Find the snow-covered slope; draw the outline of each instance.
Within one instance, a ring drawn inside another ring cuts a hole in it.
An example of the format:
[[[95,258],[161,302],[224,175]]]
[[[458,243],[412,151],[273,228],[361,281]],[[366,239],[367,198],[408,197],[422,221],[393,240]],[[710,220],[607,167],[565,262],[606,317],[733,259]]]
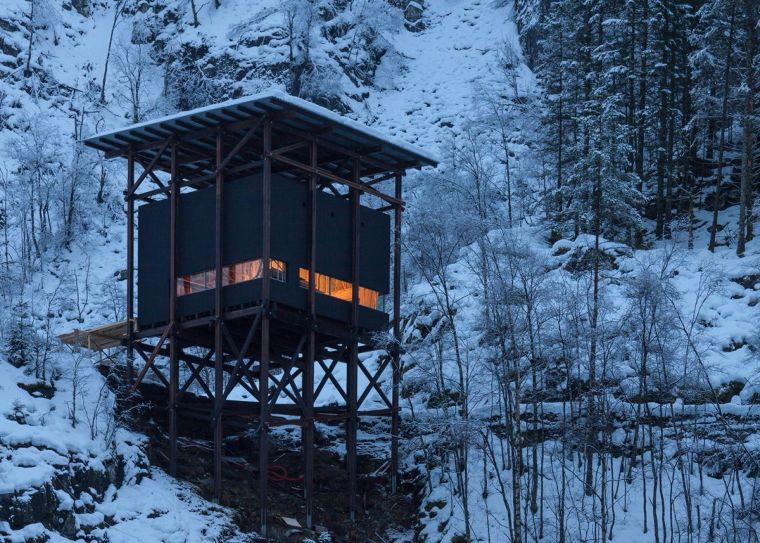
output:
[[[232,536],[238,531],[232,520],[230,511],[199,498],[194,489],[167,476],[162,470],[151,468],[145,453],[146,438],[125,429],[123,416],[114,411],[114,398],[93,366],[94,361],[83,353],[59,353],[50,361],[59,373],[53,387],[43,386],[33,376],[4,362],[0,366],[0,474],[0,534],[4,541],[68,541],[84,537],[89,541],[243,541]]]
[[[520,48],[516,29],[512,18],[511,3],[486,0],[443,0],[429,3],[425,11],[426,30],[415,33],[401,33],[394,44],[404,61],[403,71],[389,75],[389,82],[379,81],[378,86],[388,85],[370,94],[365,107],[367,118],[394,135],[413,141],[421,146],[437,149],[443,148],[471,115],[478,94],[500,88],[503,76],[499,72],[499,55],[508,43],[516,52]],[[522,62],[518,67],[520,79],[518,85],[520,93],[533,92],[535,84],[533,75]]]
[[[310,45],[311,63],[299,82],[302,94],[347,116],[440,156],[444,165],[436,172],[412,173],[407,185],[410,216],[421,203],[416,188],[429,200],[461,189],[453,172],[465,131],[476,150],[488,128],[480,110],[486,97],[497,95],[508,104],[508,154],[485,164],[499,171],[507,160],[521,205],[512,228],[490,233],[495,253],[518,262],[514,276],[540,270],[542,357],[555,363],[546,374],[554,396],[520,403],[523,430],[533,437],[543,425],[541,494],[547,510],[545,526],[529,508],[530,468],[519,477],[528,535],[555,541],[561,508],[570,541],[598,540],[596,501],[586,496],[575,463],[582,464],[578,434],[583,428],[582,400],[571,394],[588,375],[584,362],[570,376],[560,367],[569,323],[577,357],[588,353],[589,269],[584,259],[595,241],[587,236],[549,243],[542,208],[542,160],[533,137],[541,114],[535,77],[523,62],[511,2],[492,0],[362,1],[224,0],[220,3],[155,0],[132,2],[116,22],[104,102],[99,97],[116,1],[36,0],[35,35],[30,41],[29,1],[4,0],[0,5],[0,283],[2,345],[9,346],[19,329],[35,340],[26,349],[27,364],[20,370],[0,359],[0,535],[11,541],[83,537],[91,541],[235,541],[234,512],[206,502],[191,488],[147,464],[146,437],[128,431],[112,412],[113,398],[91,359],[58,346],[50,339],[62,332],[123,317],[124,216],[123,209],[124,165],[77,152],[73,140],[213,101],[288,87],[297,75],[289,63],[290,44]],[[653,455],[656,442],[672,469],[664,498],[673,504],[692,494],[703,537],[720,516],[727,495],[738,500],[737,487],[750,496],[751,478],[722,479],[729,451],[744,460],[758,453],[756,406],[760,390],[756,325],[760,296],[760,240],[750,241],[745,258],[737,258],[729,245],[706,251],[708,212],[696,210],[695,248],[688,251],[684,233],[644,251],[602,240],[608,264],[601,275],[605,330],[615,330],[604,354],[611,362],[603,397],[611,417],[609,474],[615,539],[650,542],[660,535],[643,530],[652,498],[652,465],[636,463],[641,408],[667,421],[641,450]],[[404,401],[406,468],[422,474],[418,534],[425,541],[462,541],[468,512],[473,540],[507,541],[512,534],[510,461],[506,461],[500,392],[484,307],[490,292],[479,275],[478,243],[466,243],[431,281],[419,273],[414,244],[407,247]],[[635,398],[640,386],[634,345],[636,291],[650,272],[656,275],[672,321],[656,349],[684,359],[669,393]],[[467,420],[462,420],[456,358],[464,359],[471,395]],[[449,235],[463,223],[461,208],[434,208]],[[442,284],[451,288],[454,304],[448,323],[436,297]],[[303,34],[288,35],[282,9],[297,9],[293,21]],[[686,525],[684,506],[677,505],[667,526]],[[461,335],[461,352],[454,352],[448,330],[455,325]],[[136,67],[141,69],[139,100],[129,94]],[[727,444],[725,422],[735,419],[737,440]],[[506,195],[496,191],[493,206],[504,215]],[[466,492],[457,489],[464,465],[470,469]],[[735,210],[722,211],[722,222],[736,223]],[[404,15],[421,11],[422,20],[404,20]],[[640,477],[622,478],[623,469],[635,470]],[[198,26],[193,24],[192,6],[198,5]],[[684,454],[692,472],[680,471]],[[407,234],[414,234],[419,225],[407,223]],[[410,533],[393,536],[399,541],[411,540]],[[702,429],[688,435],[685,424]],[[722,234],[730,246],[730,227]]]

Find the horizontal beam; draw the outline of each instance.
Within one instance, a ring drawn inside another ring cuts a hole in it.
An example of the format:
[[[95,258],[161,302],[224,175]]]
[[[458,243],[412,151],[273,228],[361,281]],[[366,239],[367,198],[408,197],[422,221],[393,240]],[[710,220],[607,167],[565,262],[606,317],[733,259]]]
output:
[[[375,196],[391,204],[403,206],[404,202],[381,192],[365,184],[346,179],[321,168],[314,168],[311,166],[281,155],[272,155],[273,159],[299,169],[306,172],[318,175],[320,177],[325,178],[350,187],[362,192]]]
[[[310,143],[306,141],[301,141],[272,150],[271,155],[280,155],[286,153],[303,148],[307,147]]]

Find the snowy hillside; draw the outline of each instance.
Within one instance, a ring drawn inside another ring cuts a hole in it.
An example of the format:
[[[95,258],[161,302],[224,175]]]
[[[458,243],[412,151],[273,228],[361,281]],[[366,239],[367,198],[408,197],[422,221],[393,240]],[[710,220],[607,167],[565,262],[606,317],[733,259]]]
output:
[[[163,470],[161,423],[156,416],[115,411],[115,392],[98,369],[98,354],[61,345],[56,335],[125,318],[125,164],[107,160],[77,143],[86,136],[180,111],[275,88],[302,97],[442,157],[440,167],[412,173],[405,183],[402,438],[406,510],[389,498],[375,522],[385,524],[375,541],[624,541],[758,541],[758,458],[760,242],[753,238],[752,200],[757,186],[756,98],[760,58],[757,41],[758,7],[750,0],[670,2],[447,0],[6,0],[0,3],[0,536],[9,541],[256,541],[251,518],[257,513],[242,487],[222,505],[212,504],[205,474],[172,479]],[[366,456],[380,463],[387,452],[388,428],[369,424],[361,429]],[[320,541],[358,540],[337,504],[321,529]],[[342,469],[338,426],[322,426],[325,471]],[[277,437],[287,444],[297,439],[284,431]]]

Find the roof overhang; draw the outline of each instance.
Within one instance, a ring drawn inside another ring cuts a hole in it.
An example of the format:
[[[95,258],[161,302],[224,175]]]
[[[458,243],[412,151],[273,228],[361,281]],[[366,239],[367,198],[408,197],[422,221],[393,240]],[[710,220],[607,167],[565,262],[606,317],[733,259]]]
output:
[[[439,160],[432,154],[400,140],[386,136],[371,128],[302,99],[288,95],[279,90],[236,99],[99,134],[85,139],[84,144],[105,153],[108,158],[127,157],[131,150],[138,162],[155,162],[157,169],[161,169],[162,153],[169,153],[164,143],[169,139],[178,142],[179,162],[184,165],[195,165],[197,173],[205,170],[197,164],[214,156],[217,133],[222,130],[233,136],[244,132],[262,118],[271,119],[274,137],[287,144],[288,136],[315,141],[340,155],[359,157],[372,166],[373,173],[394,172],[425,166],[436,166]],[[209,164],[205,171],[213,171],[213,165]]]

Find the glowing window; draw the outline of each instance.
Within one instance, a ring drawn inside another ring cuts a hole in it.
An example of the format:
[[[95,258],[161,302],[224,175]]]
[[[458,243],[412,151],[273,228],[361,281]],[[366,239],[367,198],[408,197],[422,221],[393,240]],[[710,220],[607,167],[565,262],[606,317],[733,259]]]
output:
[[[330,278],[330,296],[347,301],[352,301],[353,297],[353,285],[349,282],[334,278]]]
[[[323,294],[330,295],[330,277],[323,274],[317,273],[315,275],[315,290]],[[308,289],[309,285],[309,274],[308,270],[304,268],[299,268],[299,283],[302,288]]]
[[[270,277],[274,280],[282,282],[286,282],[286,266],[284,262],[278,260],[270,259]],[[261,268],[261,266],[258,267]]]
[[[224,267],[222,271],[222,285],[225,286],[261,278],[262,272],[261,259],[257,259],[238,263]],[[209,290],[215,288],[216,275],[215,270],[209,270],[176,278],[177,295],[181,296]],[[270,275],[271,279],[282,282],[286,282],[286,262],[270,258]]]
[[[353,298],[353,286],[351,282],[345,281],[322,274],[316,272],[315,277],[315,290],[323,294],[346,301],[351,302]],[[379,309],[380,293],[374,290],[359,286],[358,304],[372,309]],[[309,274],[308,270],[304,268],[299,268],[299,283],[301,288],[308,289],[309,285]]]
[[[359,286],[359,304],[363,306],[375,309],[379,308],[378,301],[379,303],[379,292],[365,287]]]
[[[261,277],[261,259],[239,263],[229,266],[231,273],[232,283],[238,283],[257,279]]]

